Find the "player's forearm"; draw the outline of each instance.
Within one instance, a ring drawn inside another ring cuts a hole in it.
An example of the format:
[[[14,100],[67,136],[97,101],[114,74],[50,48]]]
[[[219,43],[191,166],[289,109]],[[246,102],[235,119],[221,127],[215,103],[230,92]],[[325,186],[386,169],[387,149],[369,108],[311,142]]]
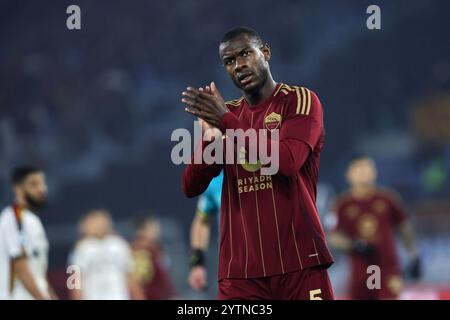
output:
[[[132,300],[145,300],[145,296],[144,291],[139,283],[131,273],[127,275],[127,283],[130,294]]]
[[[48,293],[51,300],[59,300],[59,298],[53,288],[47,278],[48,288]]]
[[[195,197],[203,193],[207,188],[210,182],[214,177],[219,174],[215,172],[204,172],[198,171],[192,167],[195,166],[190,164],[186,168],[183,174],[182,186],[184,194],[189,198]],[[220,172],[220,169],[217,171]]]
[[[190,198],[197,196],[203,193],[207,188],[210,182],[213,178],[219,174],[223,166],[219,164],[206,164],[203,158],[203,151],[206,144],[203,142],[201,142],[194,152],[197,153],[192,156],[191,163],[187,165],[185,170],[183,174],[182,185],[183,191],[186,196]],[[198,158],[200,163],[196,163]]]
[[[45,300],[44,296],[39,289],[35,280],[29,268],[26,258],[19,258],[13,260],[12,264],[12,268],[13,272],[17,275],[22,282],[25,287],[32,296],[37,300]]]
[[[402,241],[406,249],[411,257],[416,257],[418,254],[418,250],[415,243],[415,236],[412,225],[410,223],[406,222],[402,224],[401,224],[399,228],[400,233]]]
[[[83,295],[81,289],[74,289],[70,290],[70,298],[73,300],[81,300],[83,299]]]
[[[279,139],[271,139],[265,138],[261,140],[259,135],[255,135],[255,141],[250,140],[249,136],[245,136],[244,147],[246,151],[246,155],[249,155],[252,148],[256,151],[257,160],[262,160],[261,144],[265,145],[263,154],[268,157],[269,163],[272,168],[277,167],[279,173],[285,176],[292,176],[298,173],[308,157],[311,151],[310,147],[304,142],[302,140],[277,137]],[[247,130],[248,128],[235,116],[230,112],[225,115],[221,123],[221,129],[223,133],[228,129],[239,130],[237,129]]]
[[[306,161],[310,154],[310,150],[309,146],[305,143],[301,141],[294,139],[288,139],[280,141],[279,148],[279,171],[282,175],[287,176],[292,176],[297,174]]]
[[[191,248],[195,250],[201,250],[206,251],[209,245],[210,229],[210,223],[204,220],[205,219],[201,215],[197,214],[192,224],[191,229]]]

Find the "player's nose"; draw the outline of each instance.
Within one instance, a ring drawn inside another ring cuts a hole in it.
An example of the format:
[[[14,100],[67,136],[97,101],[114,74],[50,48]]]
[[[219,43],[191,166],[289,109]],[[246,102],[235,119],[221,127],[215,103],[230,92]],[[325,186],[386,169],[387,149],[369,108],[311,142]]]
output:
[[[235,72],[239,72],[246,68],[247,67],[245,59],[240,59],[240,57],[238,57],[237,59],[236,57],[235,67],[234,65]]]

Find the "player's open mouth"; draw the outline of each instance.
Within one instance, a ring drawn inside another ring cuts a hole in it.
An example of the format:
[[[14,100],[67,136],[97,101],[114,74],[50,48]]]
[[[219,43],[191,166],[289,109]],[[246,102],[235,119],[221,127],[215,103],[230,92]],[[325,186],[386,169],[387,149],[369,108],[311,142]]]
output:
[[[240,83],[241,84],[245,85],[251,82],[253,78],[253,74],[251,73],[245,73],[247,74],[240,75],[238,76],[238,80]]]

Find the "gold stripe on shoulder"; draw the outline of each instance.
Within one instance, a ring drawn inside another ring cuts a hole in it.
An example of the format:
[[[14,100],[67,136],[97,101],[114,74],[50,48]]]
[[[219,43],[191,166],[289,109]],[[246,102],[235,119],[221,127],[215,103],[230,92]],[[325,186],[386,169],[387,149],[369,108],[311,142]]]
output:
[[[306,108],[306,101],[307,103],[306,99],[307,95],[305,91],[306,89],[304,87],[300,87],[300,89],[302,93],[302,105],[301,112],[299,112],[303,115],[305,114]]]
[[[224,103],[234,106],[239,106],[241,103],[243,99],[243,97],[241,97],[241,98],[233,100],[227,101]]]
[[[307,106],[306,111],[306,115],[309,115],[310,111],[311,103],[311,92],[310,90],[305,88],[305,89],[307,93],[307,102],[306,100]]]
[[[296,114],[299,114],[300,110],[300,95],[299,88],[297,87],[295,87],[295,91],[297,96],[297,103]]]
[[[290,94],[289,93],[287,90],[284,89],[280,90],[280,91],[286,95]]]
[[[283,85],[284,88],[282,88],[288,91],[294,91],[294,89],[290,86],[286,84]]]
[[[283,87],[284,85],[282,82],[279,87],[276,91],[274,95],[275,97]]]

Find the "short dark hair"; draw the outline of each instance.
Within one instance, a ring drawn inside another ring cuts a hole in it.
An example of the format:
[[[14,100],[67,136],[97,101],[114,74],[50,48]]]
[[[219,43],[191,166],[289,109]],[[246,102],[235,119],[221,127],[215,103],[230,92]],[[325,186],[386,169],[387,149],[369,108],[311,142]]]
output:
[[[220,43],[223,43],[231,40],[241,35],[247,35],[252,38],[256,40],[260,45],[263,45],[263,42],[260,36],[257,31],[252,28],[245,26],[239,26],[233,28],[225,33]]]
[[[17,166],[13,169],[11,177],[11,181],[13,185],[19,184],[23,182],[29,175],[35,173],[42,172],[42,169],[36,166],[28,165],[20,165],[22,166]]]

